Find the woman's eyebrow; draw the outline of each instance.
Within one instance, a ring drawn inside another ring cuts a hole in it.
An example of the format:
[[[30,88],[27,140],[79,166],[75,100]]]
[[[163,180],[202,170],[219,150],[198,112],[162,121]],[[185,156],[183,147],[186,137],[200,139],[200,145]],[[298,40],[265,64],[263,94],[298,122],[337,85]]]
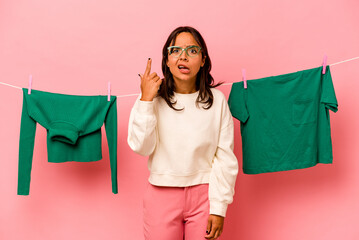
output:
[[[184,48],[190,46],[199,46],[196,44],[189,44],[182,46],[178,46]],[[173,46],[177,46],[179,45],[175,45]]]

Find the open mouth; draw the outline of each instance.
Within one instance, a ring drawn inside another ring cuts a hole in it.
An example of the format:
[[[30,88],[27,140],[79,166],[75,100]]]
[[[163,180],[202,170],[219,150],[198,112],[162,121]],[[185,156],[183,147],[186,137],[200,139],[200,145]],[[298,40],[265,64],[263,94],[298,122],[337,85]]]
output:
[[[183,65],[179,65],[178,68],[181,73],[189,73],[190,69],[189,71],[189,68]]]

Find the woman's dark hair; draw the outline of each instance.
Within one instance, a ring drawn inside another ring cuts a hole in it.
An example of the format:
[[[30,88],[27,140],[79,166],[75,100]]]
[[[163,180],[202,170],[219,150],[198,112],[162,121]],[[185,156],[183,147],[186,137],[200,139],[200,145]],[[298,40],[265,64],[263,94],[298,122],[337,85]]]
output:
[[[222,84],[223,82],[218,83],[214,85],[214,80],[210,73],[211,69],[211,61],[208,52],[207,47],[203,38],[197,30],[192,27],[186,26],[182,26],[175,29],[169,36],[163,48],[162,53],[162,70],[164,78],[158,92],[158,96],[161,96],[171,108],[177,111],[180,111],[184,109],[176,109],[173,105],[177,102],[172,102],[172,97],[174,96],[175,86],[174,80],[169,68],[166,63],[168,59],[168,52],[167,47],[172,46],[175,42],[176,38],[180,33],[185,32],[191,33],[194,38],[201,48],[202,58],[206,58],[205,61],[204,66],[200,68],[199,72],[197,73],[196,86],[196,91],[200,90],[196,102],[197,108],[200,102],[206,105],[203,109],[208,109],[212,106],[213,102],[213,95],[210,88],[214,88]]]

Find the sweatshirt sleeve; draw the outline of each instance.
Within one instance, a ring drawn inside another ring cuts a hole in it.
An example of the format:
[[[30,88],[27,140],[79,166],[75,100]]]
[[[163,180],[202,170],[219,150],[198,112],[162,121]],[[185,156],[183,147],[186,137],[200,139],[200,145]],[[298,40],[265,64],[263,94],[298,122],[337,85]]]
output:
[[[20,131],[19,150],[18,176],[18,184],[17,195],[29,195],[30,183],[31,177],[31,173],[33,154],[36,129],[36,121],[29,116],[28,112],[28,108],[25,93],[27,89],[23,89],[23,103],[22,110]]]
[[[154,101],[140,101],[141,94],[137,99],[131,111],[129,120],[128,131],[128,136],[127,140],[128,144],[133,151],[143,156],[148,156],[152,154],[156,146],[156,128],[157,120],[155,115],[154,106]]]
[[[233,202],[234,191],[235,183],[238,172],[238,161],[233,151],[234,147],[234,131],[233,120],[227,102],[223,100],[222,109],[222,121],[217,149],[212,164],[212,169],[210,174],[209,187],[210,214],[219,215],[225,217],[228,205]]]
[[[118,134],[117,127],[117,103],[116,98],[114,102],[113,102],[109,108],[107,115],[105,119],[105,127],[108,144],[109,150],[110,166],[111,170],[112,192],[115,194],[119,193],[118,192],[117,171],[117,132]]]

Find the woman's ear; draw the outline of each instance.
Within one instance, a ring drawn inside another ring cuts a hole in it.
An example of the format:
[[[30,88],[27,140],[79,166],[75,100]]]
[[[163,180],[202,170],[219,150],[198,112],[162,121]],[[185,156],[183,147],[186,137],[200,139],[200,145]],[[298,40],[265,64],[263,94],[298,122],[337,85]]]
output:
[[[205,56],[202,58],[202,62],[201,67],[203,67],[205,63],[206,56]]]

